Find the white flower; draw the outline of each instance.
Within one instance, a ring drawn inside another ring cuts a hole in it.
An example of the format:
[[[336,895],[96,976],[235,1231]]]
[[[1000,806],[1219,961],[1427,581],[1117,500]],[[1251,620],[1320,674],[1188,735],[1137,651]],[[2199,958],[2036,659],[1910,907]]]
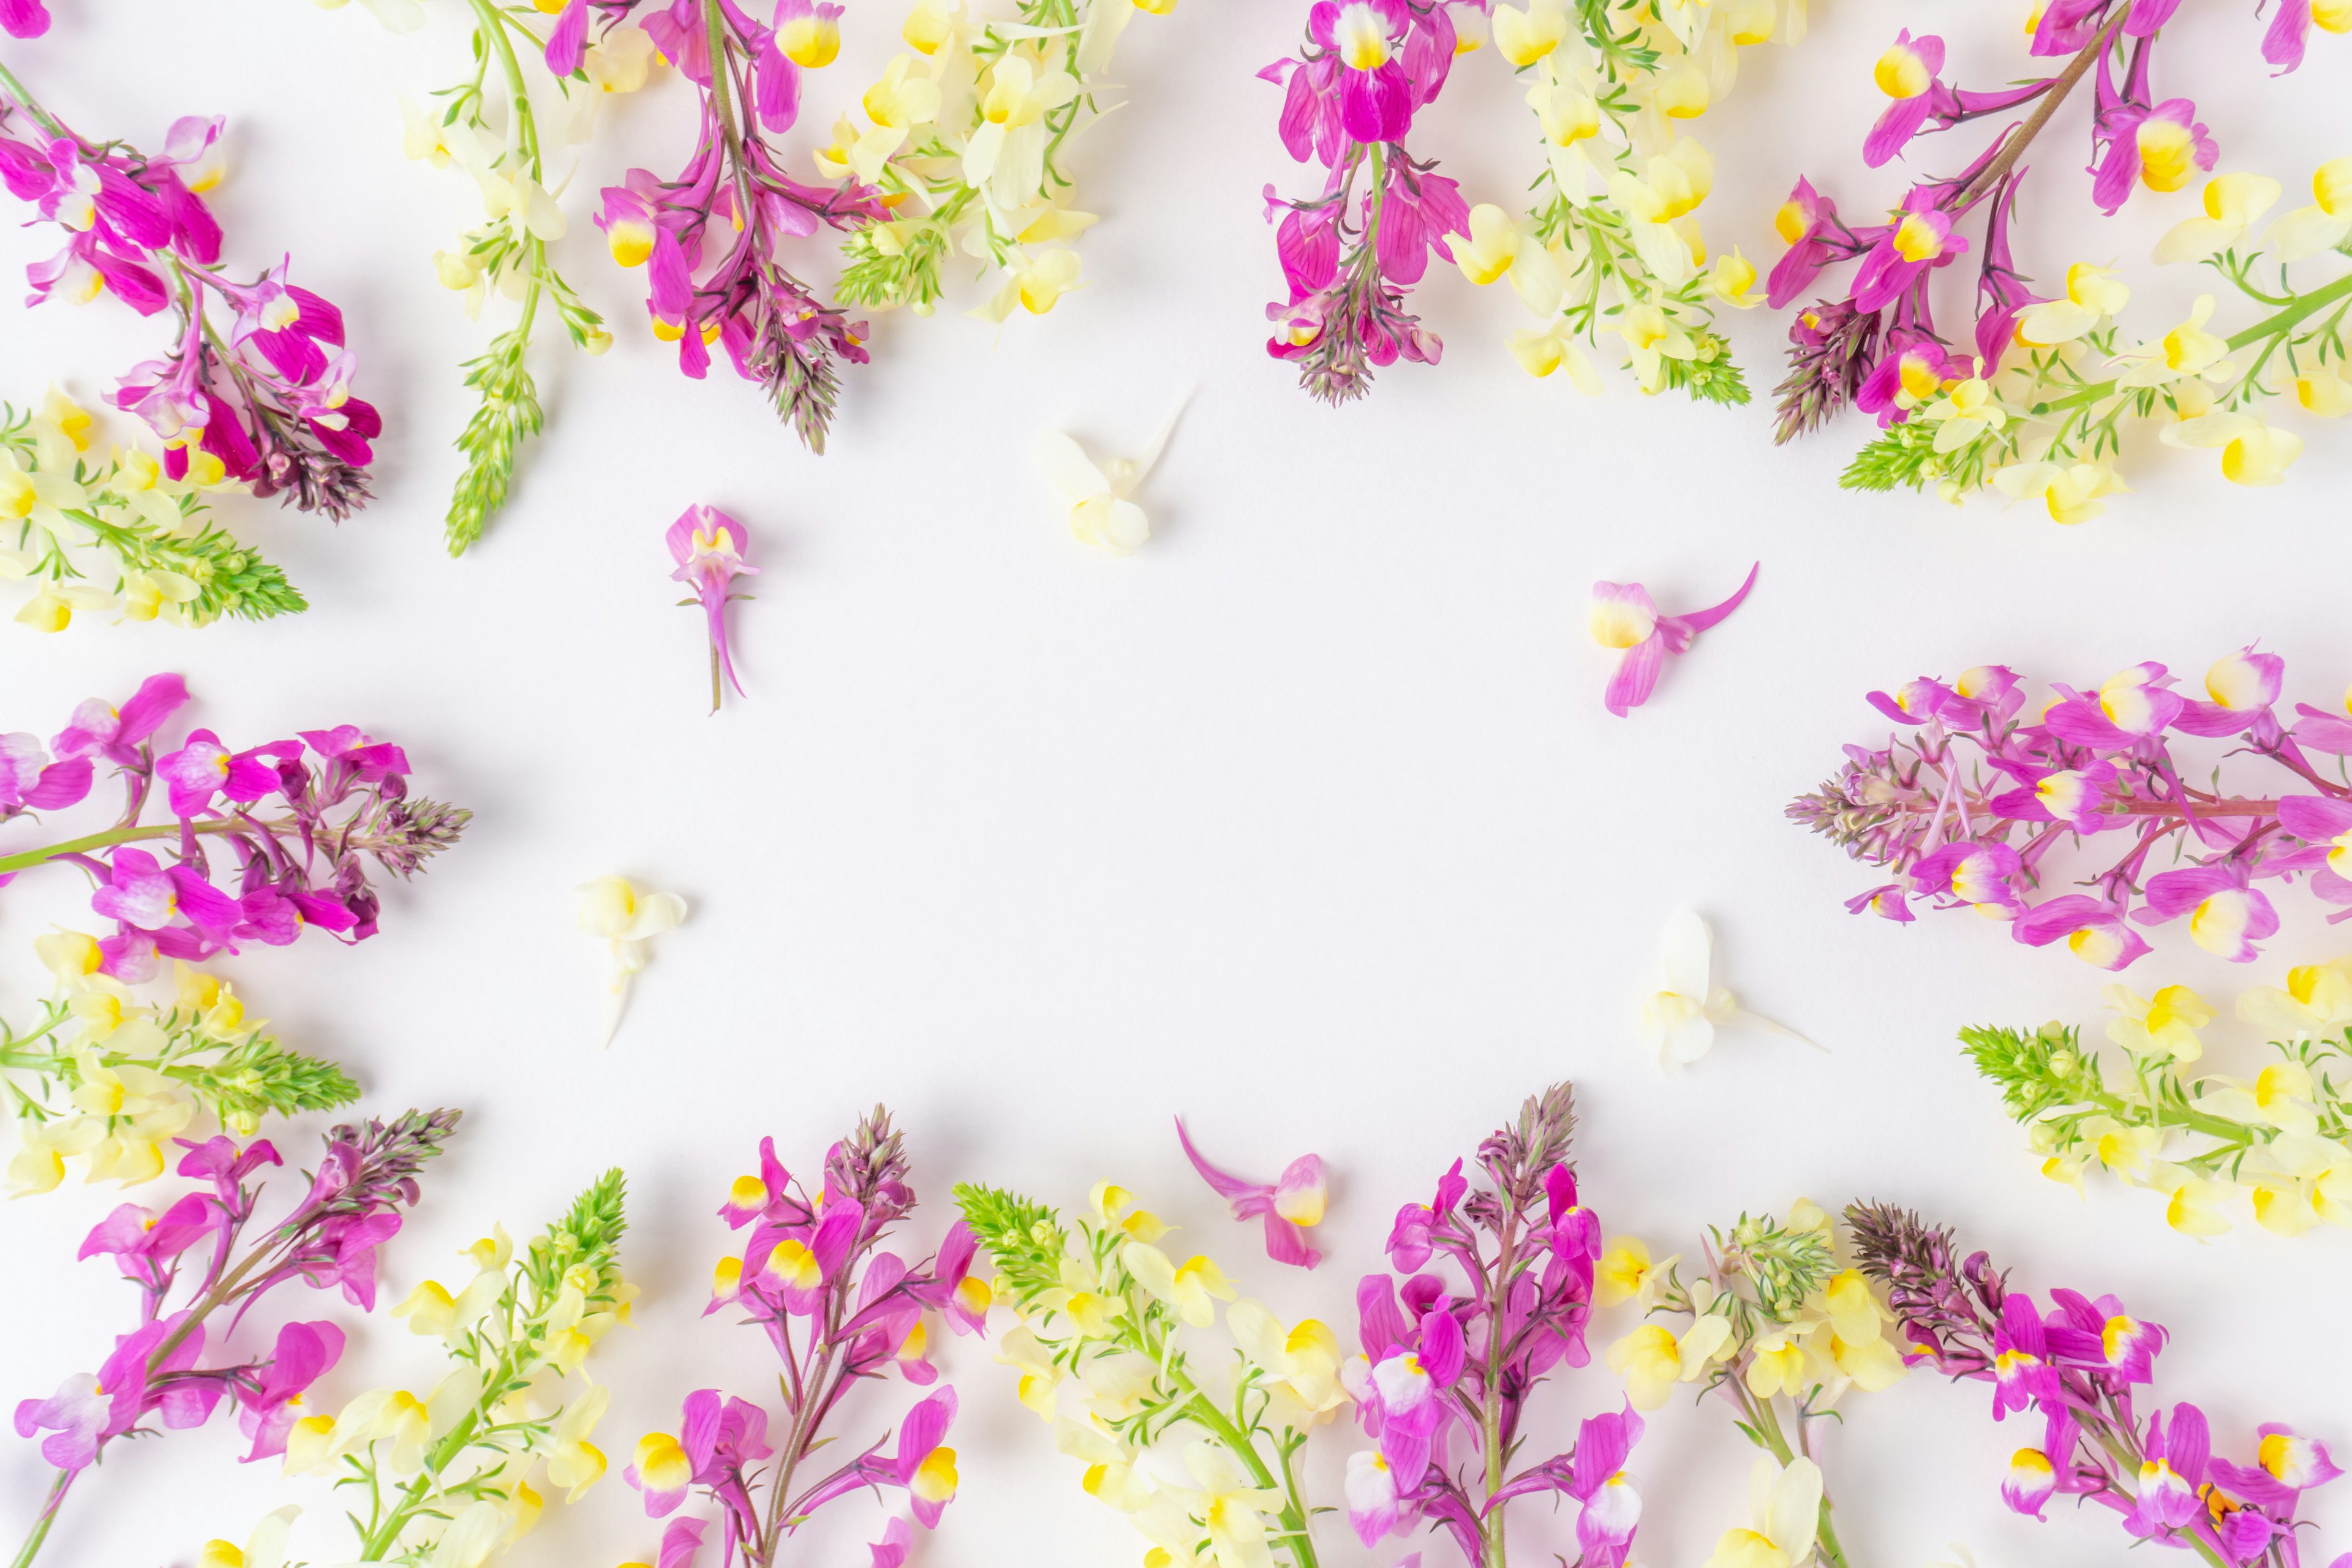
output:
[[[624,877],[607,876],[582,886],[577,918],[580,930],[604,942],[607,949],[604,1042],[609,1047],[625,1010],[630,981],[647,963],[649,940],[677,927],[687,917],[687,905],[677,894],[640,891]]]
[[[1046,431],[1037,440],[1033,456],[1039,472],[1055,488],[1066,504],[1071,532],[1076,539],[1118,555],[1130,554],[1150,537],[1146,513],[1129,498],[1155,466],[1183,409],[1181,401],[1136,459],[1117,458],[1098,467],[1074,438],[1060,431]]]
[[[1685,908],[1670,917],[1664,935],[1660,985],[1643,1004],[1643,1024],[1669,1078],[1710,1050],[1717,1027],[1745,1024],[1811,1045],[1811,1041],[1782,1026],[1740,1008],[1730,991],[1714,984],[1711,973],[1711,935],[1706,924],[1695,912]]]

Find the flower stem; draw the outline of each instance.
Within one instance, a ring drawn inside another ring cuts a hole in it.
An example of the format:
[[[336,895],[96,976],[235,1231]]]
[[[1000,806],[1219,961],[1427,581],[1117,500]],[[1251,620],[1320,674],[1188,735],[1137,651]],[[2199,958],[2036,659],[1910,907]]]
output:
[[[2126,15],[2120,6],[2115,17],[2075,54],[2031,117],[2007,137],[2000,153],[1962,194],[1956,208],[1966,211],[1999,184],[2100,55],[2104,54]]]
[[[120,827],[46,847],[0,857],[0,875],[34,868],[56,858],[130,843],[177,837],[185,826],[200,835],[236,832],[247,825],[231,817],[198,823],[138,826]]]
[[[2352,295],[2352,272],[2297,299],[2295,302],[2225,340],[2229,349],[2234,352],[2267,339],[2283,337],[2304,319],[2337,300]],[[2116,379],[2092,384],[2048,405],[2039,412],[2053,414],[2101,402],[2116,392]],[[2213,815],[2210,808],[2202,808],[2204,815]]]
[[[29,1568],[44,1543],[66,1493],[79,1472],[61,1468],[57,1473],[34,1527],[13,1562],[12,1568]],[[5,67],[0,67],[0,77],[5,77]]]

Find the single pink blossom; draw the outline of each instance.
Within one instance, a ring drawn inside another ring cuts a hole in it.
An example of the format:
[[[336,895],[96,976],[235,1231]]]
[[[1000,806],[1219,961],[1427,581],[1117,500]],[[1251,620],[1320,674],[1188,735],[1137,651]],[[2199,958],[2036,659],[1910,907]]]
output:
[[[1682,616],[1660,616],[1643,584],[1601,581],[1594,584],[1590,626],[1591,636],[1601,647],[1620,651],[1622,658],[1605,692],[1604,702],[1611,712],[1622,718],[1650,699],[1666,655],[1685,653],[1697,634],[1717,625],[1740,605],[1751,589],[1761,565],[1759,562],[1732,596],[1711,607]]]
[[[724,616],[732,581],[738,576],[757,574],[759,569],[747,564],[748,535],[740,523],[714,507],[699,504],[688,508],[666,531],[666,542],[677,565],[671,576],[693,589],[697,598],[680,603],[700,605],[707,616],[711,658],[712,712],[718,711],[722,699],[721,677],[740,696],[746,695],[733,667]]]
[[[1275,1261],[1312,1269],[1322,1258],[1308,1243],[1305,1232],[1322,1222],[1328,1200],[1325,1167],[1318,1155],[1308,1153],[1291,1161],[1275,1184],[1255,1184],[1234,1175],[1209,1163],[1193,1145],[1180,1116],[1175,1122],[1183,1151],[1196,1170],[1213,1190],[1229,1201],[1233,1218],[1242,1220],[1263,1216],[1266,1252]]]

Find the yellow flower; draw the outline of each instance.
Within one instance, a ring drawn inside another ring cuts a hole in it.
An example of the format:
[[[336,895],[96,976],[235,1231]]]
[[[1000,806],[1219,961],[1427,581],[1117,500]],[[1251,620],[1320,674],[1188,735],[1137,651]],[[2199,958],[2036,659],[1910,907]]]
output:
[[[1759,274],[1754,265],[1746,259],[1736,246],[1732,250],[1716,259],[1708,274],[1708,288],[1721,300],[1738,309],[1750,309],[1761,301],[1761,297],[1753,291]]]
[[[1235,1300],[1235,1291],[1212,1259],[1196,1254],[1181,1266],[1173,1265],[1165,1253],[1147,1244],[1131,1240],[1120,1250],[1120,1261],[1139,1286],[1156,1299],[1174,1307],[1181,1320],[1194,1327],[1207,1326],[1215,1319],[1212,1299],[1230,1302]]]
[[[2013,464],[1997,469],[1992,476],[1992,486],[2013,500],[2041,500],[2053,521],[2070,525],[2095,519],[2105,510],[2101,497],[2126,489],[2107,461],[2070,463],[2045,461]]]
[[[2015,331],[2020,342],[2034,347],[2046,347],[2082,337],[2104,319],[2118,312],[2129,300],[2130,289],[2116,279],[2113,269],[2078,261],[2066,272],[2066,293],[2062,299],[2036,303],[2020,314]]]
[[[2297,401],[2308,412],[2321,417],[2335,418],[2352,413],[2352,382],[2347,382],[2332,367],[2315,366],[2297,376],[2294,384]]]
[[[2315,204],[2289,212],[2273,225],[2266,237],[2277,262],[2288,263],[2312,257],[2342,244],[2352,233],[2352,155],[2325,163],[2315,172],[2312,182]]]
[[[1752,1469],[1750,1486],[1751,1528],[1728,1530],[1720,1539],[1706,1568],[1791,1568],[1811,1562],[1818,1527],[1822,1488],[1822,1474],[1813,1461],[1800,1456],[1783,1468],[1769,1455],[1759,1455]]]
[[[2165,427],[2158,437],[2168,445],[2187,447],[2221,447],[2223,476],[2233,483],[2254,488],[2281,483],[2286,468],[2302,454],[2304,440],[2292,431],[2273,427],[2257,413],[2219,412],[2188,419]]]
[[[1730,1352],[1730,1324],[1720,1315],[1702,1312],[1681,1337],[1655,1323],[1643,1324],[1614,1343],[1606,1354],[1607,1364],[1625,1380],[1629,1399],[1637,1410],[1654,1410],[1664,1405],[1675,1383],[1694,1381],[1711,1364]]]
[[[2197,1033],[2216,1016],[2213,1007],[2189,986],[2176,984],[2160,988],[2152,998],[2142,998],[2123,984],[2109,984],[2101,993],[2107,1005],[2124,1016],[2107,1024],[2107,1037],[2127,1050],[2184,1063],[2196,1061],[2201,1055],[2201,1045]]]
[[[1492,15],[1492,37],[1496,50],[1515,68],[1523,68],[1551,54],[1568,34],[1568,18],[1562,0],[1531,0],[1525,10],[1504,5],[1496,6]]]
[[[1632,1299],[1645,1311],[1654,1300],[1658,1282],[1677,1260],[1678,1255],[1654,1265],[1647,1245],[1636,1237],[1621,1237],[1609,1239],[1596,1266],[1594,1284],[1594,1305],[1605,1308]]]
[[[2242,239],[2252,223],[2279,200],[2283,187],[2268,176],[2240,172],[2209,179],[2202,193],[2203,216],[2186,219],[2167,232],[2156,247],[2153,258],[2160,264],[2200,259],[2232,247]]]

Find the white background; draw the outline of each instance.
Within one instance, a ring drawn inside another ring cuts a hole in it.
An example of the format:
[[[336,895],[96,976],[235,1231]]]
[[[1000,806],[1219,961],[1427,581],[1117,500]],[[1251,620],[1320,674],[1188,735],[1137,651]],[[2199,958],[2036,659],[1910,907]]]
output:
[[[585,220],[590,192],[631,163],[674,168],[691,135],[673,78],[619,110],[576,179],[573,279],[618,324],[607,358],[541,358],[552,430],[527,453],[517,498],[488,539],[453,563],[438,544],[470,325],[426,262],[476,212],[457,174],[403,163],[394,89],[422,93],[464,68],[457,8],[392,41],[358,8],[62,1],[49,38],[6,55],[83,132],[157,142],[173,116],[230,114],[235,180],[215,199],[242,268],[295,256],[295,276],[344,308],[383,408],[378,503],[341,527],[233,500],[224,510],[311,595],[299,621],[185,632],[92,621],[52,640],[1,626],[0,728],[59,728],[73,701],[183,670],[192,710],[236,744],[353,721],[399,742],[419,787],[478,813],[465,843],[414,886],[391,889],[378,939],[349,952],[310,939],[227,964],[283,1037],[345,1062],[368,1105],[462,1104],[468,1121],[389,1255],[388,1300],[502,1217],[520,1236],[609,1162],[627,1167],[637,1324],[596,1358],[614,1477],[573,1510],[554,1508],[515,1561],[592,1564],[649,1557],[656,1536],[616,1472],[706,1383],[756,1394],[771,1374],[756,1336],[698,1317],[727,1182],[772,1132],[802,1169],[877,1097],[910,1131],[927,1247],[968,1177],[1078,1202],[1116,1174],[1285,1312],[1350,1326],[1388,1216],[1548,1079],[1577,1081],[1588,1201],[1664,1253],[1743,1210],[1860,1196],[1912,1203],[1991,1247],[2030,1285],[2118,1293],[2174,1332],[2159,1389],[2202,1403],[2242,1458],[2256,1424],[2282,1418],[2352,1445],[2339,1320],[2351,1237],[2242,1228],[2200,1247],[2164,1229],[2159,1202],[2044,1182],[1952,1035],[1973,1021],[2096,1023],[2100,975],[1960,915],[1879,922],[1840,901],[1874,879],[1781,819],[1841,745],[1885,738],[1862,693],[2001,660],[2042,678],[2092,681],[2144,658],[2197,673],[2255,638],[2287,656],[2290,698],[2329,704],[2352,674],[2341,628],[2350,454],[2307,420],[2311,449],[2283,490],[2233,489],[2210,453],[2133,452],[2134,494],[2072,530],[1985,504],[1836,490],[1858,424],[1775,450],[1759,403],[1585,399],[1509,362],[1502,340],[1523,322],[1506,289],[1475,291],[1442,263],[1417,295],[1443,365],[1384,373],[1367,404],[1313,405],[1261,350],[1277,283],[1259,187],[1304,188],[1254,70],[1293,46],[1304,7],[1187,0],[1121,51],[1130,103],[1079,156],[1089,287],[1002,334],[948,311],[886,320],[816,460],[783,433],[754,387],[682,381]],[[1797,52],[1745,53],[1735,99],[1697,128],[1718,159],[1715,243],[1777,258],[1767,223],[1801,170],[1859,215],[1900,195],[1901,167],[1865,174],[1855,149],[1880,100],[1867,67],[1898,26],[1940,26],[1960,79],[1988,86],[2024,69],[2021,6],[1829,1]],[[2127,1543],[2107,1514],[2007,1516],[1988,1396],[1922,1376],[1860,1400],[1827,1440],[1854,1564],[1906,1568],[1968,1541],[1986,1565],[2111,1562]],[[1131,1563],[1140,1552],[969,1341],[951,1347],[964,1489],[922,1563]],[[269,1507],[305,1500],[313,1560],[336,1555],[323,1483],[280,1484],[216,1428],[129,1447],[75,1496],[46,1561],[68,1568],[188,1561]],[[2304,202],[2309,167],[2352,148],[2345,42],[2315,36],[2312,65],[2273,80],[2257,55],[2263,25],[2242,2],[2189,6],[2166,39],[2158,86],[2203,104],[2232,167],[2260,168]],[[73,1265],[80,1232],[118,1199],[75,1185],[0,1213],[9,1400],[96,1363],[131,1303],[103,1264]],[[2152,334],[2195,292],[2138,262],[2193,190],[2098,220],[2086,203],[2084,104],[2071,105],[2035,157],[2019,258],[2048,288],[2073,259],[2124,258]],[[1728,1037],[1694,1073],[1664,1083],[1634,1020],[1664,916],[1686,901],[1713,920],[1724,979],[1831,1053]],[[1741,1521],[1747,1453],[1719,1405],[1677,1401],[1633,1463],[1649,1507],[1640,1558],[1693,1568]],[[1024,455],[1037,431],[1066,426],[1098,451],[1132,449],[1187,386],[1198,396],[1145,495],[1155,538],[1112,561],[1073,544]],[[1318,1150],[1336,1171],[1331,1264],[1310,1277],[1259,1258],[1181,1163],[1168,1118],[1249,1171]],[[1643,579],[1666,609],[1712,603],[1762,561],[1755,595],[1629,721],[1601,709],[1604,658],[1585,639],[1594,578]],[[763,568],[734,622],[751,700],[705,714],[698,617],[676,607],[661,530],[689,501],[730,508]],[[608,870],[684,893],[686,928],[662,943],[616,1046],[594,1039],[594,952],[571,927],[573,885]],[[1414,136],[1475,198],[1509,200],[1535,168],[1531,133],[1491,54],[1467,59]],[[5,320],[6,395],[94,395],[159,344],[112,305]],[[2232,970],[2176,934],[2130,974],[2229,998],[2352,946],[2293,899],[2288,927],[2259,966]],[[38,985],[29,942],[82,895],[64,876],[22,881],[0,905],[0,962],[20,1017]],[[381,1319],[362,1323],[328,1401],[436,1374],[427,1347]],[[890,47],[898,15],[864,0],[843,63],[811,83],[803,150]],[[0,1446],[0,1511],[16,1528],[47,1472],[28,1445]],[[1732,328],[1751,383],[1775,381],[1779,323],[1759,312]],[[2352,1497],[2319,1497],[2318,1563],[2352,1546]],[[1594,1370],[1559,1386],[1562,1425],[1616,1399]],[[1570,1550],[1569,1520],[1528,1512],[1518,1556]],[[47,233],[0,240],[11,270],[51,248]],[[2255,1055],[2234,1024],[2212,1031],[2222,1067]],[[904,1391],[892,1386],[845,1428],[863,1440]],[[1323,1531],[1328,1562],[1391,1563]]]

